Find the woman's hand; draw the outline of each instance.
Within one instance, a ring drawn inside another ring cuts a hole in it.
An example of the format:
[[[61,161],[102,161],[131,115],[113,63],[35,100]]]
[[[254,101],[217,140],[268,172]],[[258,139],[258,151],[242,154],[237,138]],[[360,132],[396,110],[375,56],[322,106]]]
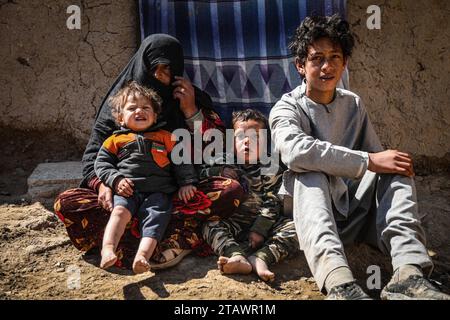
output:
[[[197,188],[195,186],[191,185],[188,185],[181,187],[178,192],[178,197],[186,203],[193,197],[194,197],[195,193],[197,190]]]
[[[102,183],[101,182],[99,189],[98,201],[101,207],[111,212],[113,208],[113,203],[112,199],[113,195],[112,189],[106,186]]]
[[[249,244],[252,249],[258,249],[262,245],[264,241],[264,237],[261,235],[253,231],[249,233]]]
[[[382,152],[374,153],[369,153],[369,161],[368,170],[377,173],[385,173],[400,174],[406,176],[413,177],[414,175],[413,163],[411,158],[409,154],[405,153],[395,150],[387,150]]]
[[[120,179],[115,185],[115,192],[119,195],[125,197],[129,197],[133,195],[134,191],[133,189],[134,185],[132,181],[128,178],[120,178]]]
[[[175,76],[176,81],[171,84],[175,87],[173,95],[174,99],[178,99],[180,102],[180,108],[184,115],[186,119],[190,118],[195,115],[199,111],[195,104],[195,93],[194,88],[190,82],[190,81],[181,77]]]

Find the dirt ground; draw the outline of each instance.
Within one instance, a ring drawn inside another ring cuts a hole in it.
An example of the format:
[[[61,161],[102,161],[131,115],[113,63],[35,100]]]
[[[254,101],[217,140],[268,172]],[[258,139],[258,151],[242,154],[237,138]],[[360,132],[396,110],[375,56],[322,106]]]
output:
[[[36,164],[41,162],[79,159],[80,151],[61,146],[50,137],[43,135],[48,146],[54,144],[52,152],[43,156],[41,150],[47,146],[34,143],[28,146],[22,142],[19,148],[12,143],[5,145],[0,161],[2,165],[0,172],[0,299],[193,299],[253,300],[260,299],[291,299],[302,300],[323,298],[312,278],[302,253],[273,267],[277,280],[269,284],[260,281],[255,275],[237,276],[224,276],[216,268],[215,257],[188,256],[178,265],[170,269],[139,275],[115,268],[105,271],[98,268],[99,259],[97,255],[84,255],[72,247],[62,224],[48,208],[39,203],[29,203],[26,196],[26,179]],[[443,172],[416,178],[421,212],[426,213],[425,226],[428,233],[428,247],[436,265],[432,278],[440,283],[443,290],[450,294],[450,174]],[[379,265],[382,272],[382,287],[389,279],[391,271],[389,260],[365,244],[348,248],[347,253],[350,264],[359,282],[373,298],[378,298],[379,290],[367,290],[366,280],[369,276],[366,272],[368,265]],[[10,141],[21,141],[16,133]]]

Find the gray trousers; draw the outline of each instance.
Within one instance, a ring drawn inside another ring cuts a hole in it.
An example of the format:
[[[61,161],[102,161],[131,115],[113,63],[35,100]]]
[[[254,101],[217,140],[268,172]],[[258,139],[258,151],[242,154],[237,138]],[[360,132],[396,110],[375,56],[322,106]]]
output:
[[[316,172],[300,173],[294,173],[293,180],[293,205],[293,216],[301,250],[303,250],[310,269],[320,289],[323,289],[326,278],[330,272],[339,267],[348,266],[343,245],[358,242],[363,242],[378,247],[383,253],[391,256],[394,270],[405,264],[412,264],[431,269],[433,265],[425,246],[425,236],[418,213],[416,193],[414,182],[412,178],[399,175],[384,174],[380,175],[368,171],[360,181],[350,180],[346,181],[348,188],[348,211],[346,215],[338,212],[333,202],[330,178],[325,174]]]

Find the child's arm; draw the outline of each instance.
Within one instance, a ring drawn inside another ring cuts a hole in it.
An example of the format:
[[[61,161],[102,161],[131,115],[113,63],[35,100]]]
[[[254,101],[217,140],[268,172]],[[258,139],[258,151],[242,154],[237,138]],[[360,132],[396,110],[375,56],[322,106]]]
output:
[[[197,184],[199,180],[197,174],[197,173],[193,165],[189,164],[173,164],[172,166],[173,172],[177,181],[177,184],[181,187],[183,186]]]
[[[104,184],[113,190],[115,190],[115,186],[117,179],[124,176],[118,171],[117,166],[118,160],[116,147],[114,143],[114,136],[112,136],[106,140],[100,149],[96,158],[94,167],[95,169],[95,173]]]
[[[83,155],[82,160],[82,167],[83,180],[81,183],[82,187],[86,187],[91,180],[96,177],[95,170],[95,161],[98,153],[104,141],[113,134],[114,131],[118,129],[116,124],[112,117],[109,104],[103,104],[101,109],[98,113],[91,133],[90,138]]]
[[[232,161],[227,161],[227,158],[232,156],[224,153],[219,154],[213,159],[214,163],[208,164],[204,164],[195,166],[200,180],[215,176],[220,176],[233,179],[238,180],[239,176],[238,173],[238,169],[236,165],[226,164]]]
[[[199,180],[202,180],[211,177],[216,176],[220,176],[221,173],[225,165],[221,164],[216,164],[212,165],[208,164],[202,164],[200,165],[196,165],[195,167],[198,174]]]
[[[272,136],[277,150],[280,152],[282,160],[290,170],[297,172],[304,172],[311,171],[322,172],[334,176],[339,176],[351,178],[361,178],[367,169],[369,157],[367,152],[354,150],[345,147],[334,145],[329,142],[319,140],[306,133],[304,129],[309,126],[309,120],[306,115],[302,114],[294,99],[288,101],[285,97],[285,100],[280,101],[275,105],[270,114],[269,121],[272,132]]]
[[[172,167],[171,165],[172,171],[176,179],[177,183],[180,187],[197,184],[199,180],[197,172],[193,164],[187,164],[183,163],[177,164],[172,161],[172,153],[171,155],[173,149],[177,143],[184,143],[182,142],[178,142],[175,136],[167,131],[163,131],[162,140],[161,142],[163,142],[167,151],[167,158],[171,161]]]
[[[238,171],[235,166],[231,165],[217,165],[213,166],[205,165],[200,166],[202,167],[197,167],[197,171],[199,176],[199,179],[202,180],[207,178],[216,176],[220,176],[236,180],[240,179],[239,178]]]

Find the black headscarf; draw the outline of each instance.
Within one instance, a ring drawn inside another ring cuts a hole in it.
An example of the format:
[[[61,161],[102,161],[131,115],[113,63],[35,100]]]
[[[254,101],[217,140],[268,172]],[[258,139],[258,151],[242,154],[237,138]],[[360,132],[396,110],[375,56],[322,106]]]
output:
[[[181,128],[187,128],[184,115],[180,109],[178,100],[173,98],[173,93],[174,87],[171,85],[165,85],[159,81],[154,76],[154,68],[159,64],[169,64],[172,78],[171,83],[175,80],[174,76],[182,76],[184,71],[184,61],[183,48],[177,39],[169,35],[163,34],[153,34],[143,40],[138,50],[118,77],[104,98],[97,113],[93,130],[82,160],[83,166],[83,179],[81,186],[87,186],[87,182],[95,175],[94,170],[94,162],[100,148],[104,141],[115,131],[119,129],[112,115],[108,99],[124,86],[128,82],[133,80],[142,85],[154,89],[161,97],[163,101],[162,106],[162,112],[158,118],[158,122],[163,121],[167,124],[162,128],[171,132],[176,129]],[[212,109],[212,102],[209,96],[194,85],[196,106],[203,109]]]

